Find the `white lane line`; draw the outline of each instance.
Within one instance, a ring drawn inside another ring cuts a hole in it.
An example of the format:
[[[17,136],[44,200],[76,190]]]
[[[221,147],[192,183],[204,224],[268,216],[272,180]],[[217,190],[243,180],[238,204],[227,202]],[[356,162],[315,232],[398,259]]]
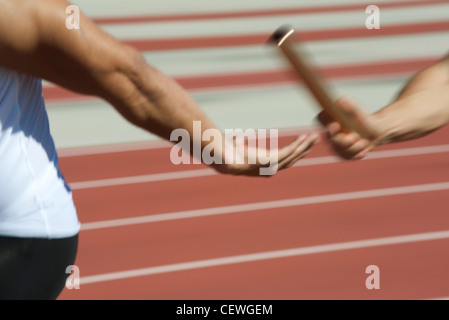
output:
[[[174,145],[171,142],[165,141],[154,140],[154,141],[121,144],[119,145],[112,145],[96,146],[88,147],[70,148],[66,148],[58,149],[58,158],[66,158],[73,157],[94,155],[115,153],[146,150],[161,149],[168,148]]]
[[[211,2],[207,0],[203,0],[192,2],[187,2],[183,0],[159,1],[161,0],[152,1],[132,0],[126,2],[127,6],[120,6],[121,0],[75,0],[74,2],[84,9],[86,14],[94,19],[102,18],[131,17],[146,15],[156,16],[177,15],[183,16],[188,15],[205,15],[217,13],[250,12],[268,10],[275,10],[297,8],[317,8],[317,0],[303,0],[299,1],[289,0],[280,0],[276,1],[268,0],[250,0],[246,1],[236,0]],[[318,6],[326,11],[336,6],[340,6],[344,8],[348,6],[354,5],[354,0],[339,0],[337,5],[335,0],[320,0]],[[416,5],[415,1],[402,1],[379,0],[375,3],[381,5],[385,3],[396,3],[405,8]],[[366,6],[372,3],[372,0],[358,0],[356,3],[361,5],[366,4]],[[400,3],[405,2],[405,4]]]
[[[186,170],[175,172],[160,173],[136,176],[94,180],[89,181],[73,182],[69,183],[72,190],[79,190],[123,185],[154,182],[159,181],[163,181],[201,177],[217,175],[217,171],[207,168],[206,169]],[[432,146],[391,150],[381,151],[374,151],[370,153],[366,159],[361,161],[369,160],[411,156],[441,153],[449,152],[449,145],[438,145],[436,146]],[[307,158],[301,160],[294,165],[294,167],[319,165],[337,163],[342,161],[341,159],[335,156],[327,156],[323,157]]]
[[[390,158],[411,156],[418,155],[422,155],[449,152],[449,145],[437,145],[435,146],[431,146],[411,148],[396,149],[392,150],[376,151],[371,152],[364,160],[370,160]],[[306,158],[299,161],[293,166],[307,166],[342,162],[342,160],[335,156],[328,156],[326,157]]]
[[[81,224],[81,230],[84,231],[126,226],[140,224],[183,219],[237,213],[260,210],[274,209],[298,206],[310,205],[351,200],[408,194],[447,190],[449,189],[449,182],[441,182],[443,183],[424,184],[389,188],[385,188],[351,192],[323,195],[287,199],[243,204],[182,211],[158,214],[153,214],[145,216],[126,218],[85,223]]]
[[[196,269],[259,261],[322,253],[341,251],[346,250],[367,248],[381,246],[403,244],[416,242],[449,239],[449,230],[443,231],[379,238],[366,240],[346,242],[289,249],[241,255],[212,259],[203,260],[174,264],[131,270],[83,277],[79,280],[82,285],[145,276],[172,272],[176,272]]]
[[[216,19],[192,21],[167,21],[124,24],[102,24],[102,29],[120,40],[165,39],[175,40],[181,38],[233,36],[242,35],[242,28],[244,24],[244,34],[255,34],[264,33],[269,34],[279,26],[288,23],[295,29],[303,32],[316,31],[325,31],[337,29],[362,27],[366,19],[365,12],[357,10],[352,11],[305,14],[297,14],[277,16],[251,17],[238,17],[230,19]],[[418,7],[406,8],[402,7],[382,9],[382,27],[387,28],[391,26],[446,21],[449,8],[447,2],[426,7]]]
[[[215,175],[215,171],[212,169],[200,169],[196,170],[188,170],[177,172],[173,172],[153,174],[137,176],[118,178],[106,179],[71,183],[70,186],[72,190],[76,190],[89,189],[103,187],[115,186],[132,184],[153,182],[160,181],[164,181],[181,179],[192,178]]]

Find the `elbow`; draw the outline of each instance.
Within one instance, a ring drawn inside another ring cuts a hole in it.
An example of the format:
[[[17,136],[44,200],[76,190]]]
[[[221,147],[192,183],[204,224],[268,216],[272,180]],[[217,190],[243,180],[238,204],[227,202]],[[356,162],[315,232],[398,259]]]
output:
[[[157,106],[159,101],[167,96],[167,88],[171,86],[170,79],[154,67],[147,63],[143,55],[137,49],[123,44],[123,50],[119,57],[117,66],[114,73],[119,85],[115,90],[114,94],[118,92],[126,99],[126,105],[144,105],[150,103]]]
[[[148,66],[144,57],[138,50],[133,47],[127,45],[123,45],[122,53],[119,53],[117,66],[115,70],[125,75],[131,79],[137,81],[142,77],[144,71]]]
[[[142,128],[146,128],[148,121],[154,116],[150,111],[149,104],[153,104],[158,98],[161,92],[156,75],[157,71],[149,65],[139,51],[129,46],[123,45],[120,52],[116,56],[114,63],[100,73],[101,93],[101,97],[110,104],[125,118],[130,122],[135,125]]]
[[[113,104],[122,103],[134,96],[139,89],[139,84],[142,80],[145,68],[147,67],[146,61],[139,51],[126,45],[120,45],[115,52],[106,59],[96,58],[90,69],[93,77],[99,86],[97,94],[102,98]]]

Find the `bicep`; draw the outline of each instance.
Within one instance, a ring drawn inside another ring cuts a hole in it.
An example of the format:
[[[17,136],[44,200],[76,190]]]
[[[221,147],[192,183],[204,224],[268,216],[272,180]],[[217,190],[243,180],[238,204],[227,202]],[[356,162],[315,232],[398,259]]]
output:
[[[122,43],[96,26],[93,22],[81,13],[80,29],[67,29],[66,24],[66,9],[69,3],[63,0],[0,0],[0,13],[4,5],[14,6],[14,2],[28,3],[30,7],[17,7],[9,12],[18,19],[22,14],[29,19],[29,23],[15,31],[6,30],[0,27],[0,65],[47,80],[78,93],[97,96],[107,101],[132,123],[144,127],[149,123],[155,128],[156,118],[171,118],[173,106],[172,99],[162,107],[154,102],[162,96],[166,97],[167,86],[187,100],[185,92],[170,79],[148,65],[139,51]],[[27,40],[13,42],[9,38],[25,36],[28,32],[32,33]]]
[[[34,60],[38,60],[40,51],[48,43],[52,42],[56,45],[55,38],[63,32],[59,25],[62,23],[62,9],[67,3],[62,0],[45,0],[41,1],[25,0],[18,1],[12,0],[0,0],[0,64],[15,70],[20,69],[25,64],[27,67],[22,68],[29,70],[28,64],[33,65]]]
[[[101,87],[100,83],[104,77],[111,73],[126,61],[125,54],[126,48],[115,39],[101,30],[84,15],[80,13],[80,29],[68,29],[65,22],[69,16],[66,12],[66,8],[72,4],[64,0],[0,0],[0,65],[24,73],[45,79],[72,90],[82,93],[100,95]]]

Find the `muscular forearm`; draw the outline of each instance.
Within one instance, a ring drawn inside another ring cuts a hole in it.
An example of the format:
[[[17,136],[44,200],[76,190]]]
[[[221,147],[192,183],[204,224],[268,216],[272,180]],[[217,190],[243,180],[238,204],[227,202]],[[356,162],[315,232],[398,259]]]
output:
[[[430,133],[445,125],[449,122],[449,82],[429,89],[419,91],[405,95],[388,106],[382,109],[374,115],[382,128],[382,134],[379,140],[379,144],[383,144],[402,141],[421,137]]]
[[[445,57],[433,65],[419,72],[413,76],[409,80],[399,93],[395,100],[398,101],[418,92],[426,90],[443,85],[449,82],[449,56]]]
[[[200,138],[205,130],[216,129],[215,124],[205,114],[190,95],[174,80],[145,62],[139,54],[135,52],[134,57],[135,61],[130,69],[124,69],[117,73],[112,73],[103,80],[107,90],[103,89],[103,98],[109,102],[130,122],[169,141],[171,133],[176,129],[181,128],[187,130],[190,136],[194,138],[194,121],[200,121],[201,125]],[[197,141],[203,148],[211,143],[215,143],[214,147],[216,152],[222,152],[223,141],[202,141]]]
[[[382,127],[382,135],[379,140],[379,144],[402,141],[421,137],[445,125],[449,120],[449,55],[431,66],[415,74],[406,84],[396,98],[394,102],[379,111],[375,115]]]

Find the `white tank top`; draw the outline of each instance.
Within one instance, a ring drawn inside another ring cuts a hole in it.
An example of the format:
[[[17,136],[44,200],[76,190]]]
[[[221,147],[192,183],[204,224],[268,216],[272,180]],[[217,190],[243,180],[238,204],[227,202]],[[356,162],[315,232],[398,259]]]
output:
[[[60,171],[55,146],[50,133],[49,125],[42,94],[42,85],[41,80],[6,69],[0,67],[0,235],[18,237],[49,238],[60,238],[71,237],[79,232],[80,227],[72,197],[72,193]]]

